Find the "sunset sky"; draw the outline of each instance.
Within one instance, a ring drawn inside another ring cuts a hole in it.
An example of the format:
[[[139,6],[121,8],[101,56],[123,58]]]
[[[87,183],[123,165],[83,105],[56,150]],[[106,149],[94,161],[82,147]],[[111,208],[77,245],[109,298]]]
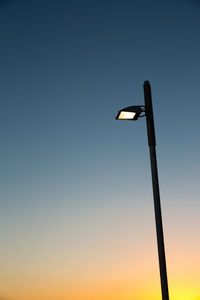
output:
[[[161,296],[149,158],[145,119],[140,119],[136,122],[117,122],[115,118],[117,111],[124,107],[132,105],[144,105],[143,92],[143,82],[149,79],[152,89],[157,145],[158,164],[165,239],[170,300],[200,300],[200,88],[200,1],[190,0],[56,0],[0,0],[0,204],[0,300],[161,300]]]

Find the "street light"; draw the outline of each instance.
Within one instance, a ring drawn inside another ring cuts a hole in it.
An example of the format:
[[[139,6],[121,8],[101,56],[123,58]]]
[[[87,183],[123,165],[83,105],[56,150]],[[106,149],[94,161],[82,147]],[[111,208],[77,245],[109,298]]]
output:
[[[136,120],[140,117],[146,116],[146,120],[148,141],[150,156],[151,167],[152,181],[154,201],[154,206],[156,226],[157,239],[159,262],[160,273],[162,296],[162,300],[169,300],[168,286],[165,254],[164,239],[163,230],[161,209],[159,188],[159,184],[157,167],[156,148],[156,143],[155,134],[153,113],[151,91],[151,87],[149,81],[145,81],[143,86],[144,90],[144,94],[145,106],[133,106],[127,107],[119,111],[116,117],[117,120]],[[141,114],[144,112],[143,116]]]

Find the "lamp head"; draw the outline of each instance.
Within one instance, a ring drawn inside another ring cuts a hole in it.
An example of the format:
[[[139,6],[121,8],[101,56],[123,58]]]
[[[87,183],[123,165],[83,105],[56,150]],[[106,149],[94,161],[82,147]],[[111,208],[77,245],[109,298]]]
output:
[[[137,120],[141,113],[145,111],[144,107],[142,106],[131,106],[127,107],[119,111],[116,117],[117,120]]]

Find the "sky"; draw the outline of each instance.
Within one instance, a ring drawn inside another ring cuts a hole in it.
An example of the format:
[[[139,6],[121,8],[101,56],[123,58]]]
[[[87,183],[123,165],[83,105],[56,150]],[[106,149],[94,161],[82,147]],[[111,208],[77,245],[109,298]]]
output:
[[[136,122],[117,122],[114,117],[121,108],[131,105],[144,105],[143,83],[146,79],[151,82],[157,145],[157,153],[170,300],[200,300],[199,280],[200,276],[200,204],[199,200],[200,186],[200,142],[199,138],[200,82],[200,1],[184,0],[152,1],[144,0],[81,0],[28,0],[0,0],[0,155],[1,159],[0,178],[0,232],[1,240],[0,263],[0,300],[160,300],[161,295],[149,157],[145,119],[140,119]]]

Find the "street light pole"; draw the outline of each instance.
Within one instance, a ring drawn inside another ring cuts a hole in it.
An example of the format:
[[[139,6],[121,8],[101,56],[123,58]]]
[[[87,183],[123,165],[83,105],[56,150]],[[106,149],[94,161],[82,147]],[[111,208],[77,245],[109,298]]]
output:
[[[159,188],[158,173],[157,167],[156,148],[156,144],[154,124],[153,111],[152,106],[151,87],[149,82],[145,80],[144,85],[144,91],[145,109],[147,129],[148,140],[150,155],[152,182],[153,189],[154,203],[155,216],[156,226],[157,239],[158,251],[159,260],[160,274],[162,294],[162,300],[169,300],[167,274],[164,243],[162,219]]]
[[[148,140],[150,155],[151,168],[154,203],[155,218],[156,224],[157,241],[160,272],[161,285],[162,295],[162,300],[169,300],[166,263],[165,254],[164,241],[162,220],[160,199],[158,175],[156,153],[156,144],[153,113],[152,102],[150,82],[146,81],[144,83],[144,94],[145,106],[141,105],[137,106],[131,106],[121,109],[118,113],[116,117],[117,120],[129,120],[136,121],[140,117],[146,116],[147,132]],[[142,115],[140,114],[145,113]]]

